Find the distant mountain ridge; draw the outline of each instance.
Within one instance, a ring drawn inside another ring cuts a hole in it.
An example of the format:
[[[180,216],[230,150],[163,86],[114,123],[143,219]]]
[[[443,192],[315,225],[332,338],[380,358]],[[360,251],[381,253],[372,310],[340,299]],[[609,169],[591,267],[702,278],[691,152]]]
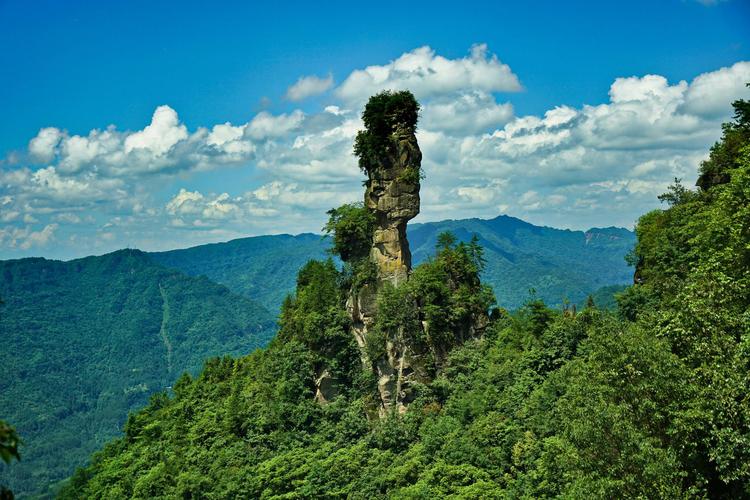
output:
[[[7,375],[0,377],[0,417],[14,423],[24,442],[21,462],[1,471],[17,495],[41,494],[85,462],[92,451],[120,433],[128,412],[143,407],[151,394],[171,386],[183,371],[197,373],[206,358],[219,355],[244,355],[267,344],[275,332],[275,316],[258,304],[204,278],[191,277],[156,264],[145,253],[135,250],[122,250],[110,254],[65,262],[34,258],[0,261],[0,295],[5,303],[0,309],[0,364]]]
[[[632,281],[632,270],[623,259],[635,243],[635,234],[627,229],[614,227],[594,228],[584,232],[537,226],[513,217],[502,215],[492,219],[475,219],[453,220],[410,225],[409,235],[414,262],[420,262],[431,255],[440,232],[451,231],[462,241],[469,241],[474,234],[478,236],[480,245],[485,249],[486,268],[482,277],[484,282],[493,286],[499,305],[511,309],[519,308],[530,297],[530,290],[550,305],[560,304],[565,300],[575,303],[604,286],[628,283]]]
[[[492,286],[501,306],[511,309],[519,307],[527,300],[531,289],[548,304],[560,304],[566,299],[576,303],[603,286],[628,283],[632,280],[632,270],[623,259],[635,243],[635,233],[624,228],[610,227],[576,231],[537,226],[513,217],[502,215],[492,219],[469,219],[409,224],[408,237],[415,266],[433,255],[438,233],[451,230],[460,241],[468,241],[476,233],[485,251],[487,266],[483,275],[484,282]],[[326,258],[329,245],[328,239],[320,235],[305,233],[296,236],[282,235],[252,237],[183,249],[148,254],[160,264],[180,270],[190,275],[204,275],[236,292],[259,302],[272,311],[277,311],[284,297],[294,290],[296,271],[308,260]]]
[[[294,290],[297,271],[310,259],[325,259],[330,245],[327,239],[318,234],[303,233],[295,236],[286,234],[257,236],[169,251],[148,253],[156,262],[167,267],[178,269],[191,276],[205,275],[211,280],[224,285],[234,292],[257,301],[275,314],[280,304],[288,293]]]

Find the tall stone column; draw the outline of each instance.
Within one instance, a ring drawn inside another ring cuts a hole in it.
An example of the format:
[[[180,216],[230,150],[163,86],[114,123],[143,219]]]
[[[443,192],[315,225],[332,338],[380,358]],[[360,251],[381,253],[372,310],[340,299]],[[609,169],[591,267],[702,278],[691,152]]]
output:
[[[365,196],[365,206],[376,214],[376,224],[370,258],[377,265],[379,281],[387,281],[396,286],[407,280],[411,265],[411,255],[406,234],[407,222],[418,214],[420,209],[420,174],[422,155],[412,128],[397,124],[391,138],[387,154],[379,167],[369,170]]]
[[[377,312],[377,294],[384,286],[391,285],[398,287],[407,281],[411,267],[411,255],[406,235],[407,222],[420,212],[420,177],[422,156],[415,134],[419,105],[409,92],[386,93],[372,97],[363,114],[366,129],[358,135],[355,151],[360,157],[360,166],[367,176],[364,206],[375,215],[375,224],[369,258],[377,270],[377,279],[352,290],[346,306],[352,320],[352,332],[359,347],[363,365],[377,375],[381,417],[395,409],[402,413],[411,399],[410,382],[415,375],[409,360],[414,359],[410,348],[404,341],[403,334],[387,339],[384,354],[377,359],[367,359],[367,338],[374,325]]]

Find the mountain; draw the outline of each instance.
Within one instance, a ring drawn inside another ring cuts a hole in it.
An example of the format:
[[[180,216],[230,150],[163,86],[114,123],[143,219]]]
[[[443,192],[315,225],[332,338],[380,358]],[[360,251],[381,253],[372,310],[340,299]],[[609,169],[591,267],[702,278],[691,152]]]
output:
[[[159,265],[141,251],[123,250],[106,255],[65,262],[33,258],[0,262],[0,295],[5,303],[0,309],[0,360],[5,376],[0,379],[0,417],[15,425],[24,442],[21,462],[2,471],[13,490],[20,494],[41,493],[85,462],[89,454],[120,432],[128,412],[144,406],[151,394],[170,386],[184,370],[195,374],[208,356],[246,354],[266,344],[275,331],[275,316],[262,306],[204,278],[191,277]]]
[[[405,277],[396,275],[404,260],[385,260],[379,244],[403,241],[403,233],[374,237],[379,228],[363,204],[338,207],[332,215],[334,249],[354,270],[339,271],[331,262],[310,262],[300,271],[295,294],[283,303],[278,334],[268,347],[238,359],[214,359],[197,378],[181,377],[171,395],[161,394],[128,420],[122,437],[104,447],[86,468],[79,469],[61,491],[60,498],[350,498],[354,499],[497,498],[750,498],[750,269],[750,101],[735,102],[738,123],[724,125],[724,135],[701,167],[701,187],[690,191],[677,182],[661,197],[669,206],[642,215],[636,227],[638,240],[633,252],[639,279],[617,295],[617,311],[596,307],[552,309],[536,298],[513,312],[495,309],[480,322],[466,323],[486,310],[491,295],[478,279],[484,253],[476,241],[465,243],[443,234],[431,258]],[[366,108],[367,134],[357,135],[359,151],[385,146],[388,154],[412,143],[400,124],[375,128]],[[550,251],[569,261],[587,257],[584,245],[618,245],[619,229],[590,231],[576,247],[575,236],[556,233],[559,248]],[[374,179],[387,194],[416,193],[413,189],[397,189],[406,176],[396,168]],[[533,241],[544,236],[546,230],[523,227],[515,234]],[[381,106],[387,119],[399,119],[406,114],[396,106]],[[386,92],[375,97],[375,105],[401,94]],[[386,383],[398,355],[398,378]],[[405,206],[398,201],[376,205],[389,210]],[[609,286],[597,295],[603,298],[615,289]]]
[[[493,288],[500,306],[510,309],[518,308],[530,298],[529,289],[535,289],[536,296],[551,304],[560,304],[566,299],[574,303],[583,300],[589,294],[603,286],[631,283],[633,271],[623,259],[635,243],[634,232],[620,228],[593,228],[585,232],[539,227],[510,216],[500,216],[490,220],[472,219],[410,224],[407,228],[414,265],[424,262],[432,253],[439,234],[444,231],[452,231],[460,241],[469,241],[475,233],[485,251],[486,267],[481,279]],[[259,302],[272,311],[278,310],[284,297],[294,291],[296,271],[308,260],[324,258],[330,245],[329,239],[313,234],[302,234],[295,236],[285,235],[253,237],[177,250],[149,254],[157,262],[195,276],[204,275],[240,294]]]
[[[329,240],[318,235],[307,233],[293,236],[287,234],[236,239],[228,242],[202,245],[190,248],[148,254],[157,262],[168,267],[178,269],[191,276],[205,275],[211,280],[224,285],[234,292],[257,301],[271,311],[278,311],[280,305],[286,295],[294,290],[297,271],[309,260],[325,258],[327,250],[330,246]]]
[[[28,259],[0,262],[0,295],[7,303],[0,311],[0,325],[4,346],[0,360],[13,376],[0,381],[1,417],[16,424],[26,443],[22,463],[10,469],[9,481],[18,492],[38,491],[64,477],[96,448],[119,432],[127,412],[145,405],[149,394],[170,385],[183,370],[195,373],[206,357],[224,354],[241,355],[266,344],[273,334],[275,314],[285,296],[294,290],[297,272],[308,260],[327,258],[330,239],[313,234],[252,237],[180,250],[146,254],[132,249],[68,262]],[[451,230],[459,241],[469,241],[475,233],[487,259],[482,281],[491,285],[501,306],[514,310],[529,299],[529,288],[549,304],[560,304],[565,297],[575,304],[602,286],[630,282],[632,271],[622,259],[635,242],[633,233],[624,229],[609,228],[574,231],[535,226],[515,218],[502,216],[490,220],[474,219],[411,224],[408,234],[415,264],[427,261],[432,256],[439,233]]]
[[[533,289],[537,297],[549,304],[561,304],[566,298],[574,304],[602,286],[632,282],[633,271],[623,259],[636,242],[634,233],[622,228],[593,228],[585,232],[536,226],[513,217],[500,216],[489,220],[477,219],[455,220],[412,225],[408,230],[413,258],[416,263],[422,262],[432,253],[440,233],[449,230],[461,241],[468,242],[475,233],[484,251],[486,267],[481,279],[493,288],[499,305],[509,309],[516,309],[529,299],[529,290]]]

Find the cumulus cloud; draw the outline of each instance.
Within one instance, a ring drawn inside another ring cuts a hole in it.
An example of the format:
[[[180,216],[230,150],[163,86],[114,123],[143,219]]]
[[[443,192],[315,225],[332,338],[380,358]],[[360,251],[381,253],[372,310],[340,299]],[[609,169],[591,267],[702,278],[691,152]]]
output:
[[[59,225],[54,223],[44,226],[41,230],[35,231],[29,226],[21,228],[11,226],[0,229],[0,246],[7,246],[11,248],[18,248],[22,250],[28,250],[45,246],[49,243],[54,240],[55,231],[58,229]]]
[[[660,75],[619,78],[611,84],[609,103],[574,108],[562,106],[549,110],[542,116],[515,117],[492,133],[475,136],[451,137],[441,132],[425,131],[421,136],[428,177],[440,183],[465,183],[470,186],[481,180],[505,179],[508,187],[493,200],[497,206],[515,198],[509,207],[514,214],[550,224],[579,227],[590,221],[595,224],[602,209],[616,224],[629,225],[647,208],[654,206],[656,197],[676,176],[691,181],[695,179],[697,168],[712,143],[720,134],[720,122],[729,117],[729,101],[749,94],[743,83],[750,79],[750,64],[738,63],[733,66],[697,76],[691,83],[683,81],[671,84]],[[715,97],[708,89],[707,82],[720,82],[721,96]],[[433,217],[449,214],[435,206]],[[467,213],[476,207],[472,202],[458,213]],[[451,190],[441,194],[450,200]],[[456,206],[452,202],[451,211],[455,214]],[[721,100],[725,109],[720,111]]]
[[[169,151],[174,145],[188,137],[187,129],[184,125],[180,123],[177,113],[168,106],[164,105],[158,107],[154,112],[152,118],[151,123],[141,131],[132,134],[127,137],[124,142],[124,150],[126,154],[136,149],[146,149],[156,155],[162,155]]]
[[[297,81],[297,82],[288,88],[284,98],[293,101],[300,101],[310,97],[322,94],[332,88],[334,84],[334,80],[331,73],[327,77],[323,78],[314,75],[301,77]]]
[[[432,48],[425,46],[403,54],[398,58],[385,65],[375,65],[353,71],[335,91],[336,95],[347,101],[357,103],[365,101],[369,96],[383,90],[411,90],[419,100],[438,95],[464,90],[490,92],[516,92],[522,88],[518,77],[494,55],[490,55],[486,44],[474,45],[468,56],[460,59],[449,59],[436,54]]]
[[[747,83],[750,72],[750,62],[738,62],[730,67],[726,67],[716,71],[700,75],[693,80],[685,96],[685,101],[683,105],[685,112],[708,117],[718,117],[725,116],[731,112],[731,102],[747,95],[745,84]]]
[[[213,227],[230,222],[239,223],[251,219],[257,227],[273,233],[295,231],[310,230],[310,220],[315,221],[313,230],[319,230],[322,226],[326,210],[352,200],[350,192],[342,192],[336,184],[309,185],[305,186],[292,182],[272,181],[255,189],[233,197],[227,193],[205,195],[197,191],[189,191],[183,188],[169,200],[165,208],[172,217],[170,222],[173,227],[184,229],[203,230],[207,227]],[[284,217],[285,225],[282,229],[278,224],[278,217]]]
[[[48,250],[67,243],[73,248],[113,249],[126,244],[162,249],[255,234],[320,230],[327,209],[362,198],[362,179],[351,145],[362,124],[359,115],[364,99],[378,90],[408,88],[415,92],[422,105],[418,139],[423,152],[422,220],[469,217],[492,217],[504,212],[538,223],[562,227],[584,228],[596,225],[632,225],[638,215],[659,204],[656,198],[676,176],[692,183],[701,160],[721,132],[720,123],[730,117],[732,100],[750,96],[744,83],[750,79],[750,63],[742,62],[697,76],[691,81],[670,82],[661,75],[623,76],[612,81],[607,101],[576,107],[557,105],[538,115],[516,116],[512,103],[498,101],[497,94],[521,90],[519,78],[482,44],[463,57],[448,59],[428,47],[417,48],[387,63],[353,70],[332,93],[324,109],[275,113],[263,110],[241,123],[225,122],[189,130],[170,106],[159,106],[141,130],[122,131],[112,126],[76,136],[56,127],[43,128],[29,143],[25,162],[8,159],[0,163],[0,251],[20,253],[56,241]],[[332,78],[299,79],[295,96],[333,85]]]
[[[224,193],[214,196],[205,196],[197,191],[191,192],[183,188],[166,204],[166,209],[169,214],[179,216],[197,216],[199,220],[205,219],[214,220],[228,219],[239,214],[240,208],[237,204],[241,199],[232,200],[228,194]]]
[[[245,135],[250,138],[257,140],[270,139],[284,137],[299,127],[304,119],[304,113],[298,110],[288,114],[283,114],[275,116],[265,111],[259,113],[245,126]]]
[[[42,162],[50,162],[55,156],[57,147],[62,137],[62,132],[58,129],[54,127],[47,127],[40,130],[36,137],[31,140],[28,147],[30,153],[35,160]]]
[[[231,123],[215,125],[210,131],[202,127],[190,134],[186,126],[180,122],[177,112],[167,105],[156,107],[149,124],[142,129],[132,132],[122,132],[112,125],[105,130],[93,129],[85,136],[69,134],[56,128],[44,128],[29,142],[29,155],[32,160],[44,163],[52,162],[59,172],[70,175],[93,172],[111,177],[132,177],[144,174],[169,174],[199,170],[207,170],[229,164],[244,162],[251,158],[255,147],[245,133],[249,123],[234,127]]]
[[[482,91],[474,91],[458,95],[433,100],[424,106],[422,112],[422,127],[432,130],[462,135],[481,133],[505,124],[513,118],[514,111],[511,103],[498,104],[492,96]]]

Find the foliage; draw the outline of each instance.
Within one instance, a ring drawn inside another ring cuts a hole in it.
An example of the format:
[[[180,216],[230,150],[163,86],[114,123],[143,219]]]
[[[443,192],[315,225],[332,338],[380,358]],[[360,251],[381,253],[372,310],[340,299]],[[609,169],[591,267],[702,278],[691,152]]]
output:
[[[354,153],[359,159],[359,165],[361,170],[366,173],[370,172],[388,158],[388,153],[392,143],[391,138],[397,127],[402,127],[408,131],[415,132],[418,119],[420,106],[410,91],[384,91],[371,97],[365,107],[362,117],[365,129],[357,133],[354,146]]]
[[[711,149],[709,158],[701,163],[700,175],[696,184],[704,192],[709,191],[712,187],[729,182],[732,170],[738,167],[737,163],[741,155],[740,150],[750,142],[750,101],[738,100],[732,103],[735,111],[734,122],[727,123],[722,126],[723,132],[722,138]]]
[[[275,318],[259,305],[203,278],[192,278],[157,265],[141,252],[129,250],[67,262],[33,259],[0,262],[0,292],[6,303],[0,315],[0,331],[3,337],[0,362],[9,374],[0,380],[0,406],[4,417],[15,424],[24,441],[20,449],[24,460],[0,472],[2,477],[20,497],[34,493],[44,495],[86,461],[89,455],[119,433],[129,412],[145,406],[150,394],[167,389],[184,370],[196,374],[206,357],[223,353],[242,355],[266,344],[273,332]]]
[[[538,307],[530,306],[529,312],[493,326],[494,333],[449,352],[445,372],[426,388],[404,417],[369,423],[362,406],[363,396],[352,393],[324,407],[312,403],[310,351],[294,340],[273,343],[269,349],[239,360],[209,363],[201,376],[185,385],[172,399],[152,404],[139,414],[139,428],[99,452],[90,467],[76,473],[61,498],[155,495],[203,497],[311,497],[396,498],[537,496],[604,497],[621,495],[667,497],[680,494],[684,469],[670,444],[683,437],[672,435],[674,416],[684,409],[685,370],[664,340],[657,339],[635,326],[624,326],[598,310],[572,317],[550,311],[544,315],[548,328],[540,335],[536,331]],[[239,434],[219,424],[229,411],[232,394],[240,394],[231,411],[240,416]]]
[[[578,310],[582,310],[588,307],[594,307],[603,310],[607,310],[614,311],[618,310],[617,296],[622,292],[631,288],[626,285],[609,285],[600,288],[594,291],[583,300],[579,301],[577,305]]]
[[[176,269],[191,276],[205,276],[217,283],[224,285],[235,293],[257,302],[275,314],[279,311],[280,306],[287,295],[294,292],[297,271],[310,259],[324,259],[331,244],[330,238],[323,238],[316,234],[307,233],[294,236],[283,234],[241,238],[227,242],[202,245],[190,248],[147,254],[156,262],[167,267]]]
[[[332,247],[330,251],[341,258],[345,262],[354,262],[364,259],[369,255],[375,224],[375,215],[360,202],[356,203],[346,204],[328,211],[329,219],[323,229],[325,233],[332,236]]]
[[[462,343],[471,336],[477,318],[486,317],[490,307],[494,304],[494,297],[490,288],[481,284],[479,274],[484,264],[483,251],[475,238],[469,243],[457,243],[453,236],[448,233],[440,236],[436,257],[421,264],[414,269],[408,281],[397,287],[386,285],[380,289],[377,299],[377,315],[373,331],[368,340],[369,359],[378,359],[385,350],[385,342],[392,342],[398,345],[411,345],[415,352],[430,353],[420,362],[430,370],[441,364],[444,356],[450,349]]]
[[[4,421],[0,420],[0,457],[6,464],[10,463],[12,459],[20,460],[20,455],[18,451],[18,447],[21,442],[14,428]]]
[[[638,244],[633,252],[642,280],[617,295],[619,311],[611,312],[590,303],[579,311],[551,309],[535,296],[514,313],[496,312],[483,338],[469,340],[444,353],[443,368],[431,381],[421,385],[406,414],[381,420],[368,418],[369,383],[348,355],[341,281],[332,262],[310,262],[299,274],[297,294],[286,301],[278,338],[266,349],[236,360],[228,358],[210,360],[198,378],[181,378],[172,396],[160,395],[128,420],[125,436],[102,449],[87,468],[78,470],[61,494],[63,498],[181,497],[186,498],[540,498],[747,498],[750,489],[750,289],[750,146],[737,147],[727,181],[695,192],[676,188],[667,193],[668,208],[644,215],[637,225]],[[440,233],[437,254],[415,269],[407,285],[382,289],[375,332],[393,341],[395,332],[411,343],[430,343],[417,322],[428,322],[427,335],[445,339],[460,330],[468,312],[492,304],[479,279],[484,257],[478,242]],[[348,366],[351,382],[330,404],[314,404],[312,381],[322,367]]]
[[[739,100],[735,105],[737,122],[725,125],[722,141],[713,147],[708,161],[711,168],[722,166],[719,170],[709,170],[724,176],[722,182],[712,183],[691,194],[687,201],[672,205],[668,210],[652,212],[641,218],[636,229],[639,239],[635,252],[642,268],[642,284],[635,287],[640,295],[649,299],[635,308],[638,322],[668,341],[688,371],[686,376],[694,393],[694,400],[680,425],[687,439],[680,449],[680,458],[690,465],[685,481],[700,491],[712,491],[715,496],[737,497],[750,495],[747,486],[750,481],[750,407],[746,394],[750,382],[748,341],[750,334],[750,135],[746,135],[748,124],[748,102]],[[709,171],[704,163],[703,174]]]
[[[630,231],[618,228],[593,228],[585,232],[564,230],[535,226],[510,216],[500,216],[491,220],[469,219],[409,225],[408,234],[413,263],[421,263],[428,259],[437,243],[438,235],[447,231],[452,233],[458,241],[469,243],[476,234],[484,250],[485,266],[480,275],[483,282],[491,286],[499,304],[506,309],[517,309],[525,304],[528,288],[534,288],[539,298],[551,305],[560,306],[566,298],[575,303],[585,300],[588,295],[605,286],[632,283],[633,270],[624,260],[624,256],[632,249],[636,236]]]
[[[14,459],[19,460],[21,459],[18,449],[21,441],[14,428],[1,419],[0,422],[0,457],[7,465]],[[5,500],[12,500],[14,496],[11,490],[4,485],[0,483],[0,499]],[[0,300],[0,305],[4,303]]]
[[[345,295],[340,285],[339,272],[331,259],[324,262],[311,260],[299,272],[297,283],[297,293],[286,300],[280,313],[280,329],[274,342],[299,342],[309,350],[315,373],[321,374],[326,369],[341,387],[350,387],[360,366],[359,355],[353,338],[349,332],[349,318],[344,307]]]

